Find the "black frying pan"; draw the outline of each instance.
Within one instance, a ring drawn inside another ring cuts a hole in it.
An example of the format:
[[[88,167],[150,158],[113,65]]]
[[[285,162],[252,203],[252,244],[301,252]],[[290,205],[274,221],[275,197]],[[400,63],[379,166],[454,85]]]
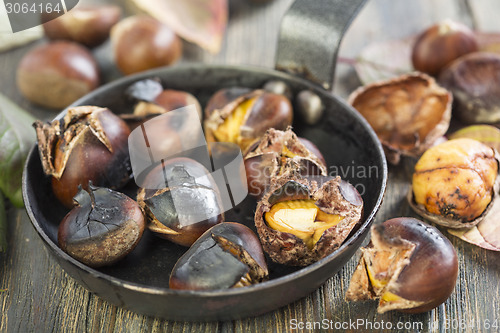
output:
[[[292,268],[269,262],[270,280],[260,284],[242,288],[204,292],[169,290],[168,285],[169,274],[177,259],[185,252],[185,248],[158,238],[146,231],[138,247],[123,260],[113,266],[97,269],[90,268],[64,253],[57,245],[57,227],[67,210],[59,204],[52,193],[49,178],[43,174],[37,146],[33,147],[28,157],[24,172],[23,193],[27,211],[35,229],[63,269],[87,289],[113,304],[144,314],[175,320],[204,321],[233,319],[265,313],[305,296],[316,289],[345,265],[362,243],[382,201],[387,179],[387,168],[383,151],[375,133],[364,119],[352,108],[325,90],[331,87],[338,47],[344,31],[366,0],[297,0],[287,13],[282,23],[277,56],[277,68],[295,73],[294,75],[270,69],[224,66],[190,65],[159,69],[120,79],[104,86],[79,100],[72,105],[96,105],[109,108],[118,113],[132,112],[132,106],[124,96],[125,89],[138,80],[154,77],[160,78],[166,88],[184,90],[196,95],[203,105],[214,92],[223,87],[240,86],[258,88],[268,81],[277,79],[286,82],[295,94],[304,89],[310,89],[320,96],[326,108],[322,119],[314,126],[303,125],[299,116],[295,117],[294,128],[298,135],[307,138],[319,146],[329,165],[345,172],[344,177],[358,188],[362,194],[365,213],[363,221],[350,235],[341,247],[325,258],[305,268]],[[226,220],[240,222],[254,229],[253,218],[256,202],[250,196],[226,215]],[[372,171],[370,177],[351,172],[361,168]],[[136,190],[130,184],[129,192]],[[56,117],[61,118],[65,111]]]

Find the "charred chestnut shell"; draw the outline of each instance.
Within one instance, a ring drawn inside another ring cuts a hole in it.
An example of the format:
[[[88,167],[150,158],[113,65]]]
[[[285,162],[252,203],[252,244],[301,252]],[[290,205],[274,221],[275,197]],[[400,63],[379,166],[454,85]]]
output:
[[[305,178],[293,173],[288,173],[273,181],[273,184],[263,198],[258,202],[255,215],[255,224],[264,250],[272,260],[278,263],[295,266],[306,266],[330,254],[342,244],[354,227],[362,219],[363,205],[362,198],[353,186],[339,177],[321,177]],[[270,220],[268,213],[273,215],[273,221]],[[283,208],[283,213],[278,212]]]
[[[71,207],[79,185],[86,187],[90,180],[94,185],[118,189],[125,185],[130,178],[131,169],[128,151],[128,137],[130,132],[125,122],[108,109],[94,106],[80,106],[68,110],[64,117],[51,123],[44,123],[38,120],[34,124],[37,135],[39,151],[44,171],[46,175],[52,176],[52,188],[55,195],[66,207]]]
[[[349,97],[348,102],[363,115],[373,128],[383,145],[388,161],[393,164],[398,164],[401,155],[416,157],[420,156],[424,151],[435,143],[437,139],[445,134],[449,126],[451,115],[452,95],[445,89],[439,86],[431,76],[420,73],[406,74],[390,80],[380,81],[357,89]]]
[[[408,194],[409,203],[416,213],[435,223],[452,228],[470,228],[481,222],[488,213],[493,205],[492,201],[497,200],[500,187],[499,166],[500,158],[495,150],[473,139],[462,138],[451,140],[433,147],[424,153],[415,166],[411,188]]]
[[[159,236],[184,246],[190,246],[208,229],[224,220],[224,213],[217,184],[205,167],[194,160],[187,158],[175,158],[155,167],[146,177],[144,182],[145,187],[140,189],[137,198],[139,204],[144,211],[148,220],[148,228]]]
[[[169,284],[171,289],[208,290],[242,287],[261,282],[268,279],[268,271],[264,255],[258,238],[249,228],[241,224],[230,222],[226,222],[214,226],[202,235],[177,262],[172,271]]]
[[[297,137],[290,127],[285,131],[270,129],[266,132],[262,139],[253,145],[249,152],[245,155],[244,159],[248,188],[250,194],[255,197],[261,197],[264,193],[271,183],[271,179],[278,177],[286,171],[285,166],[288,160],[293,159],[297,168],[297,172],[303,175],[327,175],[327,171],[324,159],[316,146],[308,140]]]
[[[290,102],[285,96],[271,93],[261,90],[255,90],[239,96],[233,99],[226,104],[222,105],[222,101],[229,95],[231,97],[240,93],[238,92],[233,95],[229,92],[218,92],[209,102],[205,112],[205,122],[204,122],[205,134],[208,142],[230,142],[238,144],[244,153],[247,147],[262,136],[269,128],[284,130],[291,125],[293,118],[293,110]]]
[[[94,267],[98,267],[115,263],[133,250],[142,236],[145,226],[144,216],[137,202],[123,194],[106,188],[100,188],[89,185],[89,190],[84,190],[80,187],[79,191],[74,198],[75,207],[63,218],[58,230],[58,242],[61,248],[71,256],[85,264]]]
[[[417,313],[429,311],[445,301],[450,295],[454,289],[458,272],[458,262],[456,253],[451,243],[436,228],[415,219],[402,217],[389,220],[371,228],[372,237],[371,242],[366,248],[361,248],[362,253],[360,261],[352,277],[345,299],[353,301],[379,298],[378,313],[394,310],[410,313]]]

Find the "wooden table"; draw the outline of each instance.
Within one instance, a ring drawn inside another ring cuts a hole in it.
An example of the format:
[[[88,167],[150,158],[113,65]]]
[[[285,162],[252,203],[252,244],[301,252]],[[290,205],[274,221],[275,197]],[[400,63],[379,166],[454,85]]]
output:
[[[444,331],[447,323],[466,325],[464,332],[486,332],[487,324],[500,326],[500,253],[480,249],[448,235],[459,255],[460,272],[454,293],[444,304],[426,314],[412,315],[396,313],[376,314],[376,302],[346,303],[343,297],[359,256],[353,257],[341,271],[332,277],[319,289],[305,298],[262,316],[229,322],[195,323],[173,322],[139,315],[111,305],[88,292],[65,273],[48,254],[42,242],[31,225],[25,211],[8,208],[8,252],[0,255],[0,290],[0,305],[1,311],[0,330],[4,332],[73,332],[90,331],[95,332],[178,331],[193,332],[236,331],[240,332],[293,331],[293,323],[332,321],[332,326],[362,320],[372,323],[374,327],[389,331],[389,322],[395,331],[398,322],[408,325],[406,331]],[[500,1],[496,0],[370,0],[346,35],[342,44],[341,57],[355,57],[364,46],[371,41],[401,38],[416,32],[436,21],[449,17],[483,30],[500,30]],[[231,5],[231,18],[223,49],[218,55],[208,55],[193,45],[185,44],[184,61],[200,61],[210,63],[245,64],[272,67],[280,18],[293,0],[277,0],[265,5],[250,4],[243,0],[232,0]],[[383,205],[377,216],[376,223],[398,216],[414,216],[405,200],[411,168],[391,167],[388,187]],[[41,119],[51,119],[56,113],[35,107],[21,97],[15,86],[15,70],[20,59],[34,44],[0,54],[0,91]],[[360,83],[350,66],[339,64],[334,92],[344,98]],[[108,44],[96,50],[103,68],[105,81],[111,80],[119,75],[110,58]],[[343,331],[355,331],[351,325]],[[493,327],[490,331],[499,331]]]

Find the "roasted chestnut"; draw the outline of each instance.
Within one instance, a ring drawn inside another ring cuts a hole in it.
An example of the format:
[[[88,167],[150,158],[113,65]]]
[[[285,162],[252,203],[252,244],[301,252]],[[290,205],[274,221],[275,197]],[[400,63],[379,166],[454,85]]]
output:
[[[38,46],[29,51],[22,59],[17,70],[17,85],[21,93],[32,102],[48,108],[62,109],[99,86],[99,71],[97,63],[90,52],[85,48],[76,43],[65,41],[57,41]]]
[[[128,137],[130,132],[125,122],[108,109],[94,106],[82,106],[69,109],[62,119],[55,120],[51,123],[44,123],[38,120],[34,124],[38,141],[38,146],[43,168],[46,175],[52,176],[52,188],[55,195],[66,207],[73,207],[73,197],[77,194],[79,184],[86,188],[88,182],[92,181],[94,185],[117,189],[125,185],[130,178],[131,169],[128,150]]]
[[[463,138],[448,141],[431,148],[425,152],[415,166],[412,185],[408,198],[410,204],[417,213],[435,223],[452,228],[469,228],[479,223],[486,214],[492,200],[497,198],[499,186],[498,167],[499,161],[497,153],[491,148],[475,140]]]
[[[255,90],[239,96],[233,99],[228,103],[222,106],[219,105],[219,101],[222,101],[227,94],[219,92],[214,96],[218,101],[209,102],[205,114],[206,118],[204,124],[206,137],[208,142],[229,142],[238,144],[244,153],[248,146],[258,139],[270,128],[284,130],[291,125],[293,117],[293,110],[290,101],[284,96],[266,92],[262,90]]]
[[[224,88],[219,90],[213,95],[211,97],[207,103],[205,109],[205,118],[208,118],[216,109],[220,109],[237,99],[239,97],[249,93],[253,90],[245,87],[232,87],[230,88]]]
[[[119,69],[126,75],[158,67],[171,65],[181,57],[182,53],[182,44],[180,39],[170,28],[159,21],[149,16],[141,15],[129,17],[121,21],[114,26],[111,31],[111,39],[115,61]]]
[[[88,184],[88,190],[84,190],[81,186],[74,198],[74,207],[64,218],[59,226],[58,233],[58,242],[60,247],[72,257],[89,266],[98,267],[115,263],[133,250],[141,238],[145,227],[144,216],[137,202],[123,194],[106,188],[99,188]]]
[[[473,31],[463,24],[449,20],[446,20],[432,26],[424,31],[418,36],[413,48],[411,57],[414,68],[419,71],[432,75],[438,75],[440,71],[454,60],[468,53],[479,51],[479,46]]]
[[[51,15],[59,14],[55,12],[48,14],[44,13],[43,21],[47,22],[42,25],[46,36],[50,39],[61,39],[73,41],[84,45],[88,47],[94,47],[103,43],[108,37],[112,26],[119,21],[121,14],[121,8],[115,5],[88,5],[75,7],[63,15],[53,19]]]
[[[201,164],[194,160],[183,157],[168,160],[152,169],[146,177],[138,194],[137,199],[139,204],[143,209],[149,222],[148,228],[159,236],[184,246],[190,246],[208,229],[224,220],[224,211],[217,184],[207,169]]]
[[[361,220],[363,208],[362,198],[353,186],[339,177],[334,178],[321,176],[306,178],[291,172],[271,181],[272,185],[257,205],[255,216],[255,224],[264,250],[272,260],[278,263],[295,266],[306,266],[330,254],[342,244],[356,224]]]
[[[315,145],[311,142],[302,138],[298,138],[290,127],[286,131],[282,131],[273,129],[269,129],[259,141],[253,145],[245,156],[244,161],[247,179],[248,189],[250,194],[255,197],[260,198],[271,184],[271,179],[278,177],[286,171],[287,160],[293,159],[296,171],[303,175],[327,175],[326,165],[323,157]],[[308,145],[313,151],[309,150]]]
[[[176,263],[171,273],[169,285],[171,289],[204,290],[209,290],[242,287],[261,282],[268,278],[268,270],[262,248],[256,235],[247,227],[238,223],[226,222],[217,225],[205,232]]]
[[[371,243],[365,248],[361,248],[362,254],[358,265],[351,279],[346,295],[346,300],[353,301],[373,299],[379,299],[378,312],[382,313],[393,310],[409,313],[419,313],[429,311],[442,303],[450,296],[454,289],[458,272],[458,261],[456,253],[451,243],[434,227],[413,218],[402,217],[389,220],[371,228]]]
[[[456,60],[443,71],[439,77],[439,82],[453,93],[454,99],[454,106],[453,113],[462,121],[466,123],[496,123],[500,121],[500,55],[491,53],[476,52],[462,57]]]
[[[398,164],[402,155],[414,157],[418,157],[446,133],[449,126],[451,116],[452,96],[447,90],[436,84],[435,80],[427,75],[419,73],[413,73],[400,76],[396,78],[377,82],[357,89],[349,97],[348,102],[361,113],[374,129],[383,145],[388,161],[393,164]]]

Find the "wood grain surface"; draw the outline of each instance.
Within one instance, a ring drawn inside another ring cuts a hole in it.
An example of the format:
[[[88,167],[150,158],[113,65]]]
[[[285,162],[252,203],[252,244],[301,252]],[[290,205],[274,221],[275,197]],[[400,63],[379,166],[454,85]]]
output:
[[[447,323],[461,324],[462,328],[445,331],[484,332],[499,332],[500,320],[500,253],[479,249],[448,234],[459,255],[459,276],[454,293],[444,304],[426,314],[410,315],[394,312],[378,315],[375,302],[347,303],[342,299],[359,257],[357,253],[338,274],[333,276],[320,288],[305,298],[262,316],[229,322],[195,323],[173,322],[139,315],[111,305],[88,292],[65,273],[49,255],[32,226],[24,210],[8,209],[8,252],[0,255],[0,290],[0,331],[5,332],[265,332],[314,331],[318,330],[294,330],[290,322],[320,322],[325,319],[334,323],[355,322],[359,320],[370,322],[377,328],[383,323],[392,322],[393,329],[374,329],[374,331],[415,332],[444,332]],[[341,49],[341,56],[354,58],[368,42],[406,37],[441,19],[452,18],[479,29],[500,31],[500,0],[370,0],[346,34]],[[193,45],[185,43],[184,61],[231,64],[244,64],[272,67],[280,19],[293,0],[275,0],[260,6],[243,0],[231,0],[230,5],[230,22],[222,51],[217,55],[209,55]],[[389,184],[382,207],[377,216],[376,223],[398,216],[414,216],[405,200],[413,165],[407,160],[402,166],[390,169]],[[51,119],[56,113],[35,107],[21,97],[15,86],[15,70],[20,59],[34,44],[0,54],[0,91],[41,119]],[[339,63],[334,92],[344,98],[360,84],[350,66]],[[95,50],[104,73],[104,82],[120,76],[110,57],[109,43]],[[396,329],[397,322],[409,325],[410,329]],[[352,326],[340,331],[350,332],[355,330]],[[487,323],[498,326],[487,329]],[[365,327],[360,331],[371,331]]]

